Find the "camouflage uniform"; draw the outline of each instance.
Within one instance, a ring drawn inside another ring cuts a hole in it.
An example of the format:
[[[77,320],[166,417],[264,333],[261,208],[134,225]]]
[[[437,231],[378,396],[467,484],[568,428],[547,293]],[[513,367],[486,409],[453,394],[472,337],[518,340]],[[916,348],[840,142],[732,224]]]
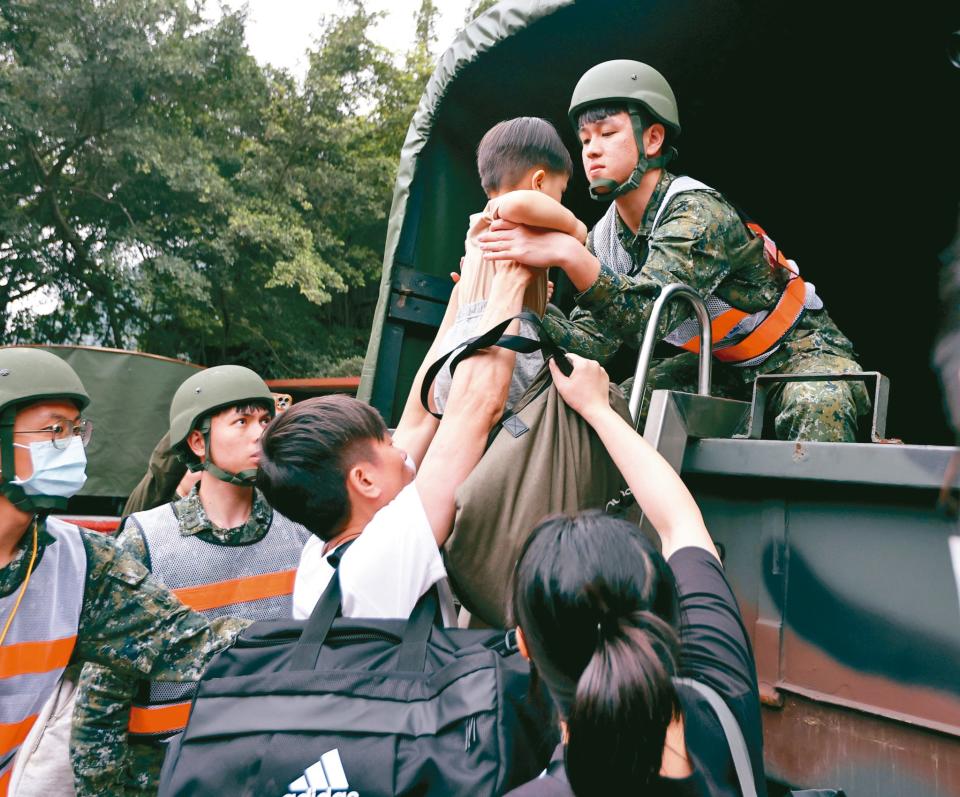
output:
[[[151,576],[143,564],[121,550],[113,540],[102,535],[81,530],[81,537],[87,559],[87,570],[77,638],[71,662],[94,662],[111,668],[119,677],[131,682],[143,678],[174,681],[196,680],[209,659],[228,644],[249,623],[229,617],[212,622],[189,609]],[[25,533],[11,562],[0,570],[0,594],[8,595],[21,586],[29,564],[32,535]],[[57,542],[40,519],[38,535],[38,556],[42,557],[47,547]]]
[[[674,176],[664,171],[653,193],[636,235],[618,218],[618,237],[633,261],[633,275],[624,277],[603,265],[595,284],[577,296],[577,306],[568,319],[551,314],[544,317],[544,331],[552,340],[572,352],[606,363],[623,347],[627,350],[638,349],[654,302],[663,286],[676,282],[688,284],[705,296],[711,293],[739,310],[752,313],[771,308],[779,299],[787,278],[785,269],[771,270],[763,255],[763,240],[750,234],[734,209],[720,196],[710,191],[688,191],[676,195],[664,212],[651,238],[652,223]],[[748,401],[755,376],[768,373],[860,371],[852,345],[823,310],[807,310],[776,351],[760,365],[738,367],[714,361],[714,394]],[[854,441],[858,416],[869,412],[870,402],[862,382],[791,383],[771,391],[768,408],[778,438],[830,441]],[[646,407],[651,389],[664,388],[696,392],[696,355],[684,353],[654,360],[643,403]],[[660,340],[692,314],[686,301],[668,304],[656,334]],[[636,361],[635,352],[628,368],[610,373],[618,381],[631,374]],[[586,244],[593,253],[592,232]]]
[[[165,752],[165,744],[145,739],[129,739],[127,730],[132,702],[139,686],[136,681],[104,667],[86,665],[80,678],[71,739],[71,754],[78,797],[93,797],[97,795],[130,795],[157,794],[159,775]],[[201,540],[226,545],[245,545],[260,541],[270,529],[273,512],[260,491],[255,489],[252,513],[244,525],[226,530],[220,529],[209,520],[200,500],[197,484],[185,498],[172,502],[183,536],[197,535]],[[148,566],[147,546],[140,530],[128,524],[116,540],[124,552]],[[196,681],[208,658],[193,670]],[[247,621],[233,621],[245,626]]]

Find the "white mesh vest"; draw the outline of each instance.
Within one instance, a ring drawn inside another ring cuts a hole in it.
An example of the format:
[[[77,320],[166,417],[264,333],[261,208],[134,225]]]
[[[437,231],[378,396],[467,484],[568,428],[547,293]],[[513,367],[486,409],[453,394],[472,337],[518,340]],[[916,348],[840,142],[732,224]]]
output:
[[[603,266],[621,275],[634,275],[633,259],[623,246],[617,233],[617,204],[612,202],[607,212],[595,226],[591,236],[595,254]],[[686,191],[707,191],[718,194],[714,189],[690,177],[682,176],[675,178],[668,188],[652,223],[649,235],[651,239],[662,216],[674,196]],[[714,349],[743,338],[758,327],[769,315],[770,310],[763,310],[746,316],[720,340],[713,340]],[[699,328],[695,316],[690,316],[662,339],[668,343],[679,346],[697,335]],[[731,305],[710,293],[704,299],[711,320],[732,309]],[[814,284],[807,282],[804,306],[808,309],[820,310],[823,306],[822,301],[817,297]],[[779,348],[779,344],[756,357],[745,361],[730,363],[738,367],[749,367],[758,365],[766,360]],[[792,268],[798,273],[795,262],[790,261]]]
[[[46,520],[46,530],[56,540],[46,546],[36,566],[0,652],[0,797],[5,797],[12,772],[13,758],[33,724],[40,710],[55,688],[72,655],[78,633],[87,569],[87,557],[78,527],[51,517]],[[0,598],[0,623],[6,623],[20,592],[19,586],[9,595]],[[27,534],[32,535],[32,525]]]
[[[211,620],[224,616],[256,620],[292,617],[292,591],[300,553],[311,532],[274,511],[269,531],[260,541],[244,545],[230,545],[207,542],[195,535],[183,536],[171,503],[154,509],[134,514],[127,520],[143,531],[152,572],[184,602]],[[155,682],[143,683],[131,714],[130,733],[161,738],[182,729],[185,724],[196,683]]]

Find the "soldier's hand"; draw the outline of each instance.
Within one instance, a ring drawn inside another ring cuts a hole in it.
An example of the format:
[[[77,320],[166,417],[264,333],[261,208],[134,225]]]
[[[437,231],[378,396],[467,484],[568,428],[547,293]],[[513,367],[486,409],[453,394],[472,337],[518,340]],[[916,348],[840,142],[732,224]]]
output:
[[[569,377],[564,376],[555,362],[551,358],[549,365],[552,377],[559,393],[566,403],[587,420],[596,413],[609,410],[609,378],[604,368],[596,361],[583,358],[569,353],[567,357],[574,369]]]
[[[531,267],[547,268],[563,260],[563,253],[570,244],[583,248],[573,237],[561,232],[515,224],[499,218],[491,223],[489,230],[477,238],[485,260],[512,260]]]

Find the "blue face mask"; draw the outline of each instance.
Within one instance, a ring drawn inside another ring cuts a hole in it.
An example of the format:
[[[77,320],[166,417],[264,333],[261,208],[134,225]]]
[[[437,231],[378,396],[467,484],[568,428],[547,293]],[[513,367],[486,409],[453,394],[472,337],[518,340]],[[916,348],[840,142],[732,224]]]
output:
[[[34,442],[27,445],[13,444],[17,447],[29,449],[33,470],[32,474],[25,480],[14,479],[13,483],[19,485],[27,495],[54,496],[68,498],[79,492],[86,480],[85,467],[87,462],[83,442],[79,436],[72,436],[65,450],[56,449],[52,441]]]

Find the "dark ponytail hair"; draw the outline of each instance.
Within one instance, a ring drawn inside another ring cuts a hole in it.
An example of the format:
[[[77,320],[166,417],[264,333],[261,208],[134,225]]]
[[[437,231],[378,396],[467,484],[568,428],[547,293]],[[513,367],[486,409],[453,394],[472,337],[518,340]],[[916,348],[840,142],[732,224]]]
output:
[[[680,709],[672,682],[679,653],[679,611],[675,580],[664,558],[636,526],[594,510],[572,517],[553,517],[542,522],[527,541],[517,565],[513,590],[514,618],[521,627],[532,658],[567,724],[566,769],[576,797],[585,797],[639,790],[659,773],[667,726]]]

